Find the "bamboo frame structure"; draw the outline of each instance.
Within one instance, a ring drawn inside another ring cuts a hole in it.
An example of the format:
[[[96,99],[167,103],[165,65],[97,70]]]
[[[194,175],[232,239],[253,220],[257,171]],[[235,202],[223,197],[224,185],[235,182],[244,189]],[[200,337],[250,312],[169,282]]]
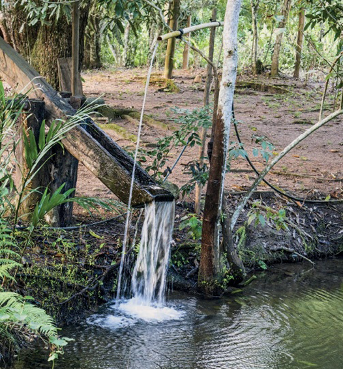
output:
[[[185,34],[198,30],[206,28],[223,26],[225,22],[217,21],[212,21],[214,22],[200,24],[171,32],[164,35],[162,35],[158,37],[158,41],[162,41],[175,37],[179,37]]]

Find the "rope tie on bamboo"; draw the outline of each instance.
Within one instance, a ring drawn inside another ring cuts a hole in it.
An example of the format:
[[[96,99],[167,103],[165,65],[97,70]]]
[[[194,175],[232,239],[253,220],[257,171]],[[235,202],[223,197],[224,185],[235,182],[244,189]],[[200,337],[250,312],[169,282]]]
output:
[[[178,29],[178,30],[180,33],[180,35],[175,37],[178,39],[182,39],[183,33],[184,35],[184,30],[182,29]]]
[[[210,22],[217,22],[219,27],[220,26],[222,25],[220,21],[217,21],[215,18],[214,21],[211,17],[210,20],[209,18]]]

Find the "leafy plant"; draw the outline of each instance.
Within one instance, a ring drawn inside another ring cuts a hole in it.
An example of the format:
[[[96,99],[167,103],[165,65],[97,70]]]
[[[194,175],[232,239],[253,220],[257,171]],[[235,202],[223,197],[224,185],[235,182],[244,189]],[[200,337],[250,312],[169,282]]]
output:
[[[195,109],[191,111],[188,110],[176,108],[172,110],[180,116],[174,120],[180,128],[176,130],[170,135],[158,140],[154,148],[149,150],[142,148],[140,150],[140,154],[138,160],[141,165],[150,161],[150,163],[144,167],[156,180],[162,180],[167,175],[169,168],[163,170],[167,162],[168,157],[173,147],[177,147],[181,145],[192,147],[196,145],[201,145],[201,140],[198,133],[201,127],[209,127],[211,124],[210,110],[208,106],[199,109]]]
[[[252,205],[252,207],[248,214],[248,218],[247,223],[249,226],[252,222],[256,226],[261,223],[261,226],[265,226],[266,222],[269,222],[273,224],[277,230],[289,230],[286,220],[286,213],[285,209],[279,209],[278,211],[271,208],[267,206],[263,206],[259,200],[256,200]]]
[[[200,239],[202,235],[202,222],[200,218],[195,214],[189,214],[181,218],[181,222],[178,229],[182,230],[186,228],[188,229],[188,233],[192,238],[194,240],[200,240]]]

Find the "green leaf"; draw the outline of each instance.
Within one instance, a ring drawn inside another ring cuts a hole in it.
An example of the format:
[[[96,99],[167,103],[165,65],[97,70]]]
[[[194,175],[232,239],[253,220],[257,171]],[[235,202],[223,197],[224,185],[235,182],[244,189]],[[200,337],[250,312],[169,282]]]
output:
[[[104,239],[104,236],[100,236],[98,235],[90,229],[89,230],[90,235],[98,239]]]
[[[265,226],[266,221],[263,215],[259,214],[258,217],[259,223],[263,226]]]

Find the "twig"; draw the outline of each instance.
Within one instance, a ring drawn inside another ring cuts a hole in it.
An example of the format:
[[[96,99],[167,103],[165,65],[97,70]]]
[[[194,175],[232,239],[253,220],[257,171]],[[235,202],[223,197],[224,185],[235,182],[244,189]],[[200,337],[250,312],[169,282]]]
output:
[[[342,51],[336,58],[335,60],[330,67],[330,69],[327,76],[328,76],[328,78],[326,80],[322,97],[320,110],[319,115],[319,119],[320,121],[323,117],[323,112],[325,99],[328,86],[330,78],[329,78],[329,74],[331,73],[338,61],[341,57],[343,53]]]
[[[91,282],[95,281],[95,283],[87,286],[77,293],[72,296],[66,300],[65,300],[58,304],[62,305],[67,303],[72,300],[76,297],[82,295],[86,292],[95,290],[99,283],[103,281],[108,274],[119,267],[120,263],[121,262],[117,262],[116,264],[109,266],[106,270],[101,276]]]
[[[315,265],[315,263],[311,260],[303,255],[299,253],[293,249],[282,246],[277,246],[279,247],[271,248],[269,250],[274,252],[283,251],[290,253],[292,253],[304,259],[309,262],[313,265]]]

